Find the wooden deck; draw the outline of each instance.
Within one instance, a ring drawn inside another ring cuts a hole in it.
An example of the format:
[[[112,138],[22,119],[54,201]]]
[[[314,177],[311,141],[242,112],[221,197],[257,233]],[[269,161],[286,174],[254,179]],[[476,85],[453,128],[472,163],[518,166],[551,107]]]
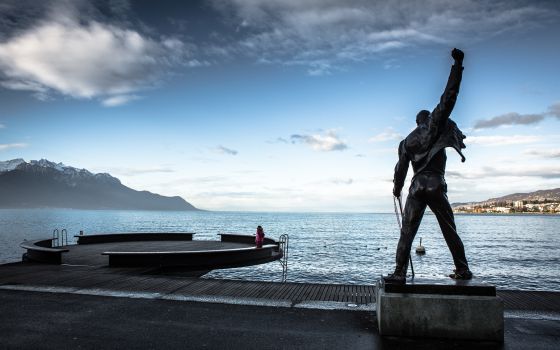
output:
[[[297,283],[286,283],[209,279],[185,277],[157,274],[155,269],[143,268],[115,268],[68,265],[52,265],[33,263],[17,263],[0,266],[0,285],[67,287],[83,289],[99,289],[125,292],[145,292],[165,294],[171,294],[179,296],[211,296],[276,300],[287,300],[292,302],[311,301],[326,301],[343,302],[359,304],[370,304],[374,302],[374,286]]]
[[[23,242],[19,245],[28,251],[24,256],[25,261],[29,261],[53,264],[84,265],[90,266],[103,267],[108,265],[112,267],[155,267],[171,269],[181,269],[191,271],[190,275],[198,277],[214,269],[229,268],[261,264],[281,259],[284,251],[280,247],[280,243],[268,238],[263,245],[256,247],[254,235],[220,234],[221,240],[192,240],[193,233],[120,233],[113,234],[78,235],[78,244],[52,247],[54,242],[58,242],[58,238],[49,238]]]
[[[53,265],[33,263],[15,263],[0,266],[0,286],[35,287],[39,286],[46,287],[72,288],[74,292],[97,290],[136,293],[156,293],[175,297],[190,296],[220,297],[257,299],[279,301],[288,301],[292,304],[309,301],[340,302],[362,305],[375,303],[374,285],[351,285],[300,283],[286,283],[196,278],[157,274],[155,269],[147,268],[113,268],[94,266],[66,265]],[[497,294],[504,300],[506,310],[522,310],[560,312],[560,292],[517,291],[499,290]]]
[[[127,251],[131,252],[158,251],[166,252],[171,251],[183,251],[187,252],[194,251],[202,251],[245,248],[255,246],[248,244],[213,241],[139,241],[135,242],[115,242],[91,244],[69,245],[63,247],[69,250],[68,252],[63,254],[62,263],[73,265],[107,266],[109,260],[107,256],[101,253],[108,251]]]

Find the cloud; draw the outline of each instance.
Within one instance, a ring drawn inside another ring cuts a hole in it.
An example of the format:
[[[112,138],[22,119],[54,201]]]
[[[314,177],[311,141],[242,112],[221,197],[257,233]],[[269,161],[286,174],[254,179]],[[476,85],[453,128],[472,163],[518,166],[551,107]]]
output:
[[[509,176],[520,177],[536,177],[552,179],[553,178],[560,178],[560,166],[536,166],[526,165],[522,167],[516,167],[508,168],[502,167],[498,168],[488,167],[484,168],[485,176],[498,176],[505,177]]]
[[[560,158],[560,149],[545,149],[547,150],[541,149],[529,149],[524,152],[524,154],[536,156],[546,158]]]
[[[141,168],[130,168],[124,167],[122,168],[118,167],[116,168],[110,168],[108,171],[112,174],[115,174],[127,176],[132,176],[148,174],[161,173],[173,173],[176,171],[170,168],[164,167]]]
[[[302,134],[294,134],[290,136],[291,143],[304,143],[310,145],[314,150],[319,151],[340,151],[344,150],[348,148],[347,144],[342,140],[339,137],[334,131],[330,130],[324,135],[316,134],[312,135]]]
[[[0,129],[3,129],[7,127],[3,124],[0,124]]]
[[[220,146],[217,147],[217,151],[222,154],[230,155],[234,156],[238,154],[238,151],[236,150],[231,149],[220,145]]]
[[[516,125],[525,125],[536,124],[540,122],[545,119],[545,114],[521,114],[513,112],[498,116],[497,116],[487,120],[481,120],[477,121],[474,127],[475,129],[492,128],[501,126]]]
[[[336,179],[332,180],[332,184],[333,183],[337,185],[350,185],[355,181],[351,178],[346,178],[348,179]]]
[[[365,0],[340,1],[336,0],[235,0],[229,1],[213,0],[214,7],[219,10],[234,29],[237,45],[229,49],[235,53],[252,55],[258,62],[289,65],[300,65],[306,67],[310,75],[330,74],[338,66],[350,61],[362,61],[408,47],[442,45],[449,46],[456,42],[467,43],[479,41],[506,31],[525,30],[529,27],[546,23],[558,18],[558,11],[543,3],[534,3],[527,0],[513,2],[504,0],[489,2],[473,0],[457,1],[435,0],[418,2],[413,0],[388,2]],[[390,67],[397,67],[399,62],[391,62]]]
[[[115,106],[133,100],[132,92],[152,86],[173,66],[184,62],[189,54],[189,48],[178,39],[170,38],[155,39],[117,23],[107,23],[87,18],[79,18],[72,6],[73,2],[65,2],[68,6],[57,5],[45,19],[37,21],[24,30],[15,31],[12,36],[0,42],[0,76],[2,86],[10,89],[34,91],[39,98],[45,98],[50,94],[55,93],[76,98],[101,98],[105,106]]]
[[[524,166],[512,167],[484,167],[480,169],[472,171],[456,172],[458,171],[447,171],[446,176],[451,177],[473,180],[487,179],[493,179],[497,177],[520,177],[535,178],[556,179],[560,178],[560,166],[525,165]]]
[[[282,137],[277,137],[276,139],[267,141],[267,143],[271,144],[282,143],[286,144],[290,142],[286,139]]]
[[[559,102],[549,106],[548,110],[548,114],[555,117],[560,119],[560,102]]]
[[[539,123],[547,117],[555,117],[560,119],[560,102],[548,106],[547,112],[531,114],[521,114],[514,112],[504,114],[488,119],[477,121],[473,129],[495,128],[500,126],[523,125],[530,125]]]
[[[140,97],[136,95],[117,95],[115,96],[109,97],[105,99],[102,101],[102,105],[106,107],[112,107],[124,105],[130,102],[135,100],[140,99]]]
[[[207,197],[212,198],[219,197],[242,198],[262,198],[262,193],[255,192],[249,191],[209,191],[205,192],[201,192],[197,193],[197,197]]]
[[[393,128],[389,127],[389,128],[385,129],[385,131],[370,138],[369,138],[368,142],[374,143],[377,142],[381,142],[393,140],[393,141],[397,140],[401,140],[403,137],[402,135],[396,132]]]
[[[534,143],[539,141],[543,138],[541,136],[531,135],[516,135],[504,136],[492,135],[490,136],[470,136],[465,139],[465,143],[468,145],[498,146]]]
[[[0,144],[0,151],[9,150],[9,149],[18,148],[24,148],[28,146],[28,144],[24,143],[13,143],[9,144]]]

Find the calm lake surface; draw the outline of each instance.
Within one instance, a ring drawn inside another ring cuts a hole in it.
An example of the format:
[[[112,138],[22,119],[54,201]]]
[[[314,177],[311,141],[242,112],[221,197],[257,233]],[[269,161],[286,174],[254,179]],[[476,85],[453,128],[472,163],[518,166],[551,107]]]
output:
[[[0,263],[20,261],[23,251],[18,244],[24,240],[52,237],[53,228],[67,229],[70,237],[82,230],[87,234],[129,232],[196,232],[195,239],[218,240],[218,233],[254,234],[257,225],[262,225],[267,236],[276,239],[283,233],[290,236],[288,281],[330,283],[371,284],[382,274],[392,272],[399,231],[394,214],[300,213],[206,212],[103,211],[56,209],[8,210],[0,210]],[[495,284],[500,289],[537,290],[549,290],[560,291],[560,216],[530,215],[458,215],[456,219],[459,233],[465,244],[467,256],[476,280]],[[453,269],[452,260],[434,216],[426,214],[413,246],[417,246],[420,236],[428,252],[423,256],[413,255],[413,264],[418,277],[446,277]],[[204,277],[252,280],[281,281],[282,269],[279,261],[257,266],[213,271]]]

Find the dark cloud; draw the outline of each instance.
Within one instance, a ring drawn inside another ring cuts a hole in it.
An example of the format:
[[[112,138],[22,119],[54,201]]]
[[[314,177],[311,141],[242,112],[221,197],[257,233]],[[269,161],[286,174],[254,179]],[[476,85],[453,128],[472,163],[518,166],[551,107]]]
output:
[[[476,129],[493,128],[501,126],[520,125],[530,125],[539,123],[548,117],[555,117],[560,119],[560,102],[550,105],[545,113],[525,114],[521,114],[514,112],[508,113],[484,120],[480,120],[475,123],[474,128]]]
[[[526,0],[516,1],[499,0],[490,2],[473,0],[458,1],[440,0],[417,1],[413,0],[393,1],[351,0],[346,1],[332,0],[229,0],[213,0],[213,4],[230,24],[235,34],[235,45],[229,49],[239,54],[251,55],[259,62],[277,64],[305,66],[310,75],[329,74],[348,61],[362,61],[403,48],[436,45],[448,46],[458,42],[468,43],[485,39],[506,31],[524,30],[557,20],[559,12],[546,3]],[[392,62],[393,67],[399,62]]]
[[[231,149],[220,145],[220,146],[217,147],[217,151],[220,153],[229,155],[233,155],[234,156],[238,154],[238,151],[236,150]]]
[[[3,41],[11,37],[31,28],[42,22],[49,21],[59,13],[69,14],[80,22],[96,21],[120,26],[137,27],[142,25],[138,22],[134,22],[134,18],[131,14],[130,2],[127,0],[73,0],[69,1],[63,0],[43,0],[39,1],[31,0],[3,0],[0,4],[0,38]]]
[[[560,119],[560,102],[558,103],[556,103],[550,106],[549,105],[548,112],[550,115]]]
[[[509,125],[525,125],[536,124],[540,122],[545,119],[545,114],[524,114],[524,115],[517,113],[513,112],[498,116],[497,116],[487,120],[481,120],[477,121],[474,127],[475,129],[492,128]]]
[[[548,149],[530,149],[523,152],[526,154],[540,157],[545,158],[560,158],[560,150]]]
[[[267,143],[273,144],[280,143],[286,144],[290,142],[286,139],[282,137],[277,137],[276,139],[267,141]]]

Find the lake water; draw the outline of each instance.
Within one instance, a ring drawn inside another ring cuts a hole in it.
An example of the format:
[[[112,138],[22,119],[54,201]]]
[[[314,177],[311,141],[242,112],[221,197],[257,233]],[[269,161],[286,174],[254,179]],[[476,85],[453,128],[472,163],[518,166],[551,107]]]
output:
[[[219,240],[218,233],[254,234],[257,225],[262,225],[267,236],[277,239],[281,234],[288,234],[290,238],[288,281],[330,283],[371,284],[382,274],[392,272],[399,232],[395,214],[301,213],[207,212],[106,211],[53,209],[10,210],[0,210],[0,263],[20,261],[23,251],[18,244],[24,240],[52,237],[53,228],[67,229],[70,237],[82,230],[87,234],[129,232],[196,232],[195,239]],[[477,280],[494,284],[503,289],[560,291],[560,216],[528,215],[458,215],[456,221],[459,233],[463,240],[471,268]],[[420,236],[428,252],[423,256],[413,255],[414,268],[418,276],[431,278],[447,276],[453,269],[452,260],[434,216],[427,214],[424,218],[413,247],[417,246]],[[281,281],[282,269],[278,261],[263,265],[214,271],[204,277],[254,280]]]

